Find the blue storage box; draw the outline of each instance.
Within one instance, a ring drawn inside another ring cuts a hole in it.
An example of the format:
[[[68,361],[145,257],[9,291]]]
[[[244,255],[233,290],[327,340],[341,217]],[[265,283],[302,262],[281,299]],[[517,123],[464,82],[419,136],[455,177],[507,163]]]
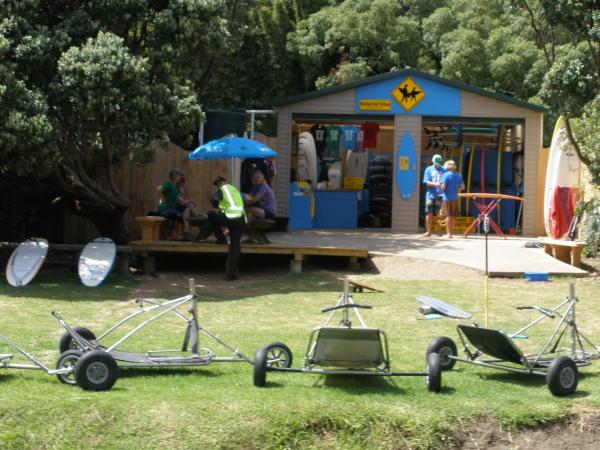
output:
[[[525,272],[524,274],[528,282],[529,281],[548,281],[549,276],[549,272]]]

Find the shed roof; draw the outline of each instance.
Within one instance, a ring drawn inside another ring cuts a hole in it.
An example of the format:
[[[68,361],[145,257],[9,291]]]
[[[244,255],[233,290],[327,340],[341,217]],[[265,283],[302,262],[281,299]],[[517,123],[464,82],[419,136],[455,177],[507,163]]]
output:
[[[278,99],[274,103],[274,107],[280,107],[346,90],[394,78],[402,78],[408,76],[417,76],[460,89],[525,108],[539,112],[545,112],[547,108],[520,100],[516,98],[495,92],[490,91],[458,81],[447,79],[425,72],[412,68],[408,68],[397,71],[390,72],[318,90],[312,91],[299,95]]]

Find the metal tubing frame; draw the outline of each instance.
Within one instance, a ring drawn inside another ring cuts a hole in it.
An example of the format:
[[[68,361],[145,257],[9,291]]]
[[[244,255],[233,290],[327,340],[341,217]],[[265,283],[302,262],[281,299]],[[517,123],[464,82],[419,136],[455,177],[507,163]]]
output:
[[[303,373],[326,374],[354,375],[367,376],[427,376],[429,372],[400,372],[382,371],[374,370],[370,371],[366,370],[346,370],[324,369],[308,367],[296,368],[271,367],[267,369],[270,372],[282,372]]]
[[[469,350],[468,343],[459,328],[457,328],[459,337],[463,345],[463,349],[470,359],[466,359],[450,356],[450,358],[463,362],[520,373],[539,375],[545,376],[548,371],[535,369],[543,358],[561,352],[557,348],[565,334],[568,326],[570,330],[570,346],[567,352],[578,367],[590,365],[592,360],[600,358],[600,349],[596,346],[584,335],[577,329],[575,308],[578,301],[574,294],[574,288],[571,284],[569,297],[547,312],[554,313],[560,317],[559,323],[555,326],[553,331],[538,353],[529,356],[522,355],[523,369],[507,366],[503,364],[495,364],[501,360],[474,360],[480,355]],[[543,313],[539,317],[517,331],[508,335],[511,339],[536,325],[550,316]],[[586,351],[583,345],[582,339],[596,350],[593,352]],[[564,313],[559,312],[564,305],[568,305]],[[552,351],[546,352],[553,342],[554,344]]]
[[[23,356],[33,362],[35,364],[10,363],[9,361],[14,355],[0,360],[0,367],[1,368],[36,370],[42,370],[51,375],[65,374],[73,371],[73,368],[55,369],[51,369],[34,356],[21,348],[15,343],[8,338],[0,334],[0,339]]]

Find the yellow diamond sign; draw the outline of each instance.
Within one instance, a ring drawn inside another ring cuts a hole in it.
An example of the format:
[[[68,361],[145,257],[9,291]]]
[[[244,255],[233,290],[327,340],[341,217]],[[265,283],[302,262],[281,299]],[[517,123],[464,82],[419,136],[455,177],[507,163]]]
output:
[[[393,90],[392,95],[407,112],[413,109],[426,95],[423,89],[409,77],[407,77]]]

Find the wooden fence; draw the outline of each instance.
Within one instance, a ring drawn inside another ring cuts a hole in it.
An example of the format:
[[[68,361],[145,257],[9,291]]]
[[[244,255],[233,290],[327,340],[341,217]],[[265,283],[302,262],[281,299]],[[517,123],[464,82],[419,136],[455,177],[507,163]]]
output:
[[[221,160],[211,161],[189,161],[188,152],[174,145],[170,145],[166,150],[156,148],[153,162],[145,165],[139,165],[131,161],[126,161],[115,176],[118,188],[130,198],[131,202],[126,218],[130,231],[130,236],[132,240],[139,238],[140,234],[139,228],[135,222],[135,217],[145,215],[149,212],[157,210],[158,198],[156,192],[156,187],[164,183],[168,178],[169,171],[174,168],[182,170],[186,176],[186,183],[184,189],[185,197],[196,201],[199,212],[205,212],[211,208],[210,200],[214,192],[213,181],[215,177],[221,175],[231,179],[230,172],[230,164],[226,161]],[[63,242],[70,243],[83,243],[99,236],[99,232],[92,223],[66,211],[65,216],[63,234]],[[276,139],[258,134],[254,138],[266,144],[272,148],[276,148]]]

